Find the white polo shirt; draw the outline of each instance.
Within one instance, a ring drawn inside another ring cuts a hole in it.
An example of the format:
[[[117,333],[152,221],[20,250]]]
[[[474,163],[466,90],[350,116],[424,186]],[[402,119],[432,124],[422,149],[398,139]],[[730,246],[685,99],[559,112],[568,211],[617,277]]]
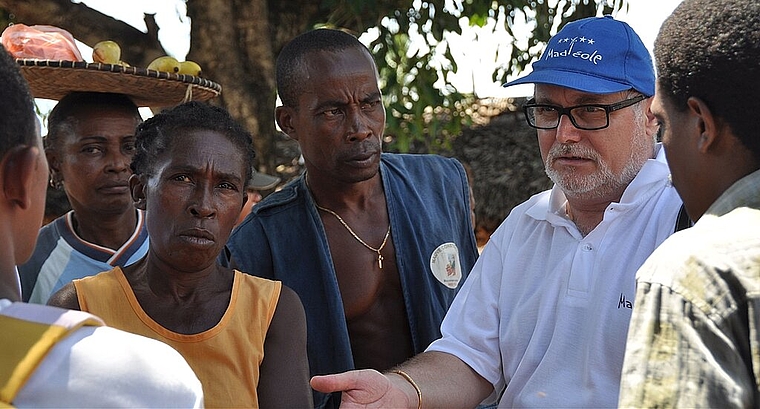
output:
[[[105,326],[85,326],[77,329],[55,344],[19,391],[12,403],[17,407],[55,407],[60,408],[103,407],[166,407],[203,408],[203,395],[201,383],[185,360],[176,350],[159,341]],[[65,310],[35,304],[13,303],[6,299],[0,299],[0,314],[34,322],[51,323]]]
[[[657,158],[648,160],[624,193],[620,202],[609,205],[600,224],[585,237],[565,215],[566,198],[559,188],[537,194],[514,209],[492,236],[442,323],[442,338],[432,343],[428,350],[446,352],[457,356],[495,386],[496,393],[488,401],[493,401],[503,389],[499,407],[616,407],[626,338],[635,292],[635,273],[652,251],[673,232],[681,201],[671,183],[663,149],[658,145]]]

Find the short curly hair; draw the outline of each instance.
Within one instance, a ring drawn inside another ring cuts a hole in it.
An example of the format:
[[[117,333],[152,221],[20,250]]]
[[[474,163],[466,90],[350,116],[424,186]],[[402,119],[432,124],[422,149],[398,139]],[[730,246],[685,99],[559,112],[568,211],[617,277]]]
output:
[[[134,174],[141,174],[152,175],[153,167],[158,161],[158,157],[172,147],[173,143],[182,141],[183,134],[189,130],[207,130],[217,132],[227,137],[243,155],[247,171],[243,186],[247,186],[252,176],[252,166],[255,156],[251,134],[239,123],[233,119],[225,109],[196,101],[191,101],[161,112],[145,121],[137,127],[135,135],[135,145],[136,151],[131,164],[131,168]]]
[[[688,97],[695,97],[705,102],[714,114],[725,121],[737,137],[756,157],[760,159],[760,139],[757,134],[760,124],[760,35],[760,2],[739,0],[684,0],[663,24],[654,45],[659,90],[680,112],[686,110]]]
[[[366,51],[371,58],[371,52],[353,35],[340,30],[322,28],[309,31],[298,36],[285,45],[279,54],[276,63],[276,81],[277,91],[283,104],[296,109],[298,101],[298,96],[303,92],[304,83],[308,80],[305,76],[306,63],[305,58],[308,54],[322,51],[335,52],[350,49],[357,49]]]

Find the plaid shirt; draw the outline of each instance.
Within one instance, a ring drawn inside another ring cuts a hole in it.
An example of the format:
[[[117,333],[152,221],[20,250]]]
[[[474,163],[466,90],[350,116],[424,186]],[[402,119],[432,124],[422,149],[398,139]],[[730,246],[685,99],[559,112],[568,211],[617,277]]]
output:
[[[621,407],[757,407],[760,403],[760,249],[760,171],[756,171],[735,183],[719,197],[693,227],[673,235],[657,249],[637,273],[637,291],[628,336],[619,403]]]

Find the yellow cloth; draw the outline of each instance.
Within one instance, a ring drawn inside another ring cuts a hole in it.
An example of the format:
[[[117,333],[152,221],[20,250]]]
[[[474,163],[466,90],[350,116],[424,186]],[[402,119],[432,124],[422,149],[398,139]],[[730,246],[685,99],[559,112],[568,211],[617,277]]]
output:
[[[201,381],[205,398],[205,407],[258,407],[257,388],[265,338],[280,295],[281,283],[252,276],[235,271],[231,300],[227,310],[218,324],[207,331],[191,335],[175,333],[163,327],[148,316],[140,306],[121,269],[117,267],[110,271],[74,281],[81,310],[90,312],[99,316],[110,326],[159,340],[175,348],[187,361]]]

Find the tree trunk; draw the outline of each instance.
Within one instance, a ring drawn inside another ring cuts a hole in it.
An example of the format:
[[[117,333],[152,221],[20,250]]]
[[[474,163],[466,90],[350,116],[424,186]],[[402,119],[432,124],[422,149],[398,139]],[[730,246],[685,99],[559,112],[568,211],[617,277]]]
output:
[[[208,77],[223,85],[222,94],[217,102],[228,109],[235,118],[241,121],[254,136],[254,144],[258,157],[258,169],[273,174],[277,165],[274,153],[274,143],[278,135],[274,120],[274,110],[276,98],[275,79],[275,62],[277,53],[284,43],[300,32],[317,10],[314,2],[304,1],[302,5],[291,2],[256,0],[188,0],[187,5],[188,15],[191,19],[191,44],[188,58],[200,63]]]

